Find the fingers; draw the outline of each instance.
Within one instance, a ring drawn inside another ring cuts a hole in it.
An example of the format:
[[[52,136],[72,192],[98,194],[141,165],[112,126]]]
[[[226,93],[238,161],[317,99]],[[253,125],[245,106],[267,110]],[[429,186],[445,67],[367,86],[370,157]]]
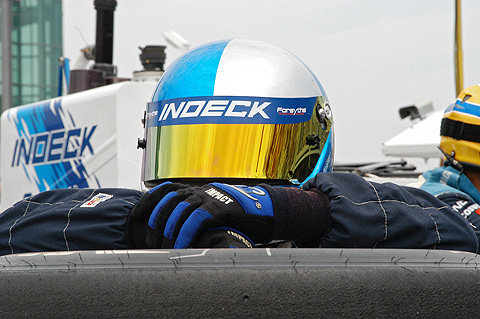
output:
[[[196,236],[202,231],[206,229],[207,221],[213,221],[213,216],[209,212],[203,209],[195,209],[183,224],[179,231],[178,235],[174,243],[173,248],[177,249],[180,248],[187,248],[191,246]]]
[[[174,248],[178,237],[181,236],[180,242],[182,247],[189,247],[194,237],[202,228],[202,224],[197,224],[187,223],[188,232],[182,231],[185,222],[193,215],[193,221],[199,221],[195,217],[199,213],[192,213],[204,202],[202,198],[194,194],[194,188],[187,188],[169,192],[160,200],[151,213],[148,223],[146,241],[148,246],[152,248]]]
[[[165,182],[152,189],[145,193],[139,201],[134,207],[131,212],[132,216],[138,219],[144,219],[148,218],[161,199],[167,194],[173,191],[186,188],[187,186],[183,184],[177,183]]]
[[[180,191],[172,191],[166,194],[157,204],[151,213],[148,222],[146,242],[149,247],[154,248],[160,248],[162,245],[162,241],[164,234],[167,222],[171,215],[174,211],[177,205],[188,197],[191,193],[191,192],[179,190]]]
[[[168,211],[168,209],[174,209],[177,204],[184,199],[189,195],[184,193],[180,196],[177,191],[172,191],[165,195],[157,204],[153,210],[151,214],[148,222],[148,226],[153,229],[158,228],[157,221],[162,212],[164,217],[168,218],[169,216],[165,216],[165,211]],[[162,226],[165,224],[163,223],[158,226]],[[165,205],[167,207],[164,211]]]
[[[174,200],[172,199],[169,204],[174,205],[173,211],[171,207],[164,207],[157,222],[157,227],[162,228],[163,226],[163,237],[161,245],[162,248],[185,248],[190,247],[195,236],[203,229],[202,220],[196,217],[202,209],[198,209],[204,202],[203,198],[188,191],[189,195],[179,194]],[[182,201],[178,201],[179,197],[184,199]],[[210,214],[207,215],[211,218]]]

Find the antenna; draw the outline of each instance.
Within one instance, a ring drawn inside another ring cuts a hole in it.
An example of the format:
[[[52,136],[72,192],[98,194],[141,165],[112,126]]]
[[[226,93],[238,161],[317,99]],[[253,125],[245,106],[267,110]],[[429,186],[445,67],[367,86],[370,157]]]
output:
[[[83,41],[84,41],[85,45],[85,46],[89,46],[89,45],[82,33],[80,29],[76,26],[75,27],[75,28],[78,32]]]
[[[174,47],[181,50],[185,52],[189,50],[191,46],[189,42],[184,38],[180,35],[174,31],[165,31],[162,33],[167,42]]]
[[[455,62],[455,70],[456,96],[458,96],[463,89],[463,63],[462,40],[461,17],[461,0],[456,0],[455,3]]]

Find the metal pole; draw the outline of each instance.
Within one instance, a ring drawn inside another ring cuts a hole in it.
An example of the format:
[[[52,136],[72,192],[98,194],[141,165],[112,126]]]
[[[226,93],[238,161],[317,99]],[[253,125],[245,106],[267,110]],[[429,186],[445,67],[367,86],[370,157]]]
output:
[[[463,89],[463,62],[462,41],[461,18],[461,0],[456,0],[455,3],[455,72],[456,96],[458,96]]]
[[[1,0],[1,33],[2,67],[2,89],[1,110],[2,112],[13,106],[12,105],[12,69],[11,65],[12,57],[11,43],[12,21],[12,5],[11,0]]]
[[[103,63],[112,64],[113,58],[113,39],[114,17],[114,12],[117,5],[117,0],[95,0],[94,3],[95,9],[97,10],[96,31],[95,63]]]

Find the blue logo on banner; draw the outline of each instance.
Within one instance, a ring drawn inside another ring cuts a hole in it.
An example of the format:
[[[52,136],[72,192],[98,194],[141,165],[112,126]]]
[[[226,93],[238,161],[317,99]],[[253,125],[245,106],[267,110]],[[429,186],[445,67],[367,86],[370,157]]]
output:
[[[290,124],[306,122],[311,119],[316,101],[317,97],[299,98],[270,98],[235,96],[215,96],[213,97],[195,97],[171,99],[148,103],[146,118],[147,127],[167,126],[172,125],[205,124]]]
[[[98,125],[83,127],[77,127],[71,114],[62,107],[60,98],[19,108],[7,114],[9,121],[13,122],[17,129],[18,135],[14,145],[11,167],[22,167],[29,181],[35,183],[39,192],[51,189],[69,188],[101,187],[95,174],[89,174],[83,163],[83,157],[88,154],[93,156],[94,150],[91,141]]]

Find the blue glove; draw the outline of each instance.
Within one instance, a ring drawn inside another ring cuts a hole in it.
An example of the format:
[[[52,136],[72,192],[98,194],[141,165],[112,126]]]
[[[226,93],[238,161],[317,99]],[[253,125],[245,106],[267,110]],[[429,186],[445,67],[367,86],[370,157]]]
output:
[[[266,243],[271,240],[274,218],[272,202],[269,194],[264,187],[256,186],[252,187],[244,186],[236,186],[219,183],[213,183],[199,187],[188,187],[182,184],[166,182],[151,190],[151,194],[156,193],[163,197],[154,208],[149,218],[147,232],[147,245],[152,248],[187,248],[192,246],[199,234],[210,229],[226,227],[236,230],[247,236],[255,243]]]

